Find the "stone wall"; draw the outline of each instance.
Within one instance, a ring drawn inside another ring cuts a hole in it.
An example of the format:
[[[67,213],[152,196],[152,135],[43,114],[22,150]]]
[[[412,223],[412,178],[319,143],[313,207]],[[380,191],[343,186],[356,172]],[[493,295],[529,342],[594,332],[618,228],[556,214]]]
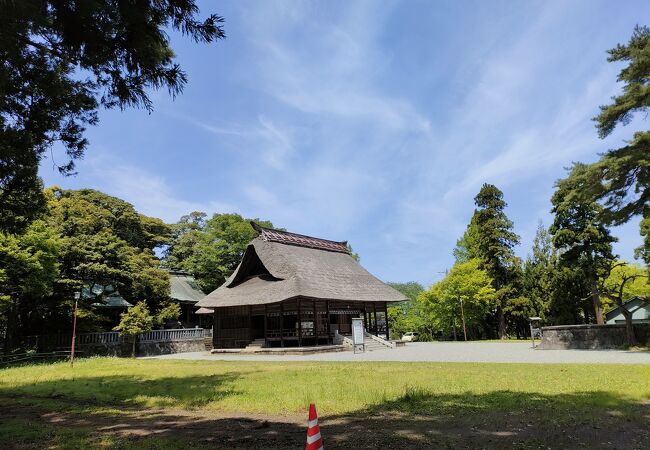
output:
[[[625,348],[627,345],[625,328],[625,324],[616,324],[614,325],[573,325],[542,327],[542,341],[538,348],[543,349],[610,349]],[[650,324],[634,324],[636,337],[640,345],[645,346],[650,346]]]
[[[205,352],[206,350],[204,339],[198,340],[185,340],[173,341],[151,342],[141,342],[136,345],[136,356],[153,356],[157,355],[187,352]],[[132,343],[128,342],[119,342],[121,343],[107,344],[81,345],[76,348],[81,356],[119,356],[126,357],[131,356],[132,348]]]
[[[150,356],[166,354],[189,352],[206,352],[205,341],[202,339],[198,340],[187,340],[139,343],[138,348],[138,356]]]

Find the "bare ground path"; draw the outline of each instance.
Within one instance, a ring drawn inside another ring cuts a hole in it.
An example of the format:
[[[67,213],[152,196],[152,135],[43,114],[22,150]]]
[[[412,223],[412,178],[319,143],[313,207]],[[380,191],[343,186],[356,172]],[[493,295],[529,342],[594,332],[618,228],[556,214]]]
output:
[[[411,362],[447,362],[524,363],[579,363],[592,364],[596,363],[615,364],[650,364],[650,351],[604,350],[544,350],[532,349],[530,342],[443,342],[419,343],[408,343],[406,347],[395,349],[386,349],[354,354],[350,351],[342,352],[305,355],[262,355],[240,354],[212,354],[204,352],[183,353],[150,357],[156,359],[221,360],[276,361],[388,361]]]
[[[369,411],[321,418],[321,431],[328,449],[357,449],[485,448],[489,449],[508,448],[592,448],[643,449],[650,440],[650,431],[647,426],[650,409],[648,404],[635,406],[638,410],[634,420],[618,418],[615,408],[589,418],[575,417],[558,424],[536,416],[488,411],[471,414],[422,415],[392,411],[383,412]],[[72,408],[49,409],[41,403],[28,404],[23,397],[19,403],[13,403],[11,398],[0,398],[0,421],[18,421],[36,427],[56,427],[59,431],[64,428],[71,437],[79,433],[85,436],[90,448],[99,447],[106,437],[119,438],[120,448],[164,448],[264,449],[290,449],[304,446],[306,427],[306,417],[244,414],[223,414],[198,410],[150,409],[121,408],[118,414],[113,411],[82,413]],[[40,439],[31,443],[3,439],[3,448],[69,448],[64,445],[48,445]],[[155,439],[154,445],[146,439]]]

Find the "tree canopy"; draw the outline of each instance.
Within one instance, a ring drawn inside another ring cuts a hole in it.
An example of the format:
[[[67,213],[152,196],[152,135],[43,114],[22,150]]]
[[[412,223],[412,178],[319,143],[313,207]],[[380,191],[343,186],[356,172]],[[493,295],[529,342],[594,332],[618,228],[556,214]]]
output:
[[[559,181],[556,185],[557,189],[551,200],[553,204],[554,222],[550,230],[553,236],[553,244],[559,251],[560,263],[567,267],[579,271],[587,282],[593,302],[595,318],[598,324],[604,323],[601,296],[597,283],[600,278],[606,277],[615,258],[613,252],[612,245],[617,239],[611,235],[608,229],[601,220],[600,214],[602,207],[594,201],[590,201],[579,195],[575,195],[575,189],[574,178],[570,176],[566,179]],[[582,165],[576,164],[572,172],[578,174],[586,168]]]
[[[120,322],[114,329],[122,335],[130,337],[132,341],[132,357],[135,357],[137,338],[139,334],[152,330],[155,319],[150,313],[145,302],[139,302],[122,314]]]
[[[509,299],[516,297],[515,291],[517,279],[520,273],[520,260],[514,256],[514,248],[519,242],[520,238],[513,230],[513,224],[504,211],[507,205],[503,198],[503,193],[496,186],[485,183],[475,198],[476,208],[468,229],[472,233],[466,237],[472,245],[468,254],[473,256],[481,261],[481,268],[485,270],[492,280],[492,284],[496,292],[496,313],[498,324],[498,334],[500,338],[505,338],[507,329],[506,318],[506,309]]]
[[[93,284],[102,285],[113,285],[125,299],[147,299],[152,306],[169,295],[169,282],[167,273],[158,267],[159,263],[154,253],[155,249],[162,246],[169,238],[170,229],[162,220],[145,216],[137,212],[132,205],[120,199],[89,189],[76,191],[52,188],[46,191],[49,210],[47,220],[51,227],[58,232],[61,238],[61,248],[59,254],[61,274],[58,284],[62,292],[69,296],[81,286]]]
[[[53,161],[63,175],[73,173],[76,160],[82,157],[89,143],[84,135],[86,126],[98,123],[98,108],[143,107],[151,113],[153,106],[148,89],[166,89],[173,97],[182,92],[188,77],[176,61],[170,42],[168,30],[176,30],[197,42],[208,43],[225,37],[222,17],[213,14],[202,20],[198,18],[199,10],[194,0],[147,0],[143,1],[101,0],[80,2],[48,0],[0,0],[0,58],[3,62],[0,72],[0,210],[8,212],[0,216],[0,231],[20,231],[39,214],[39,207],[44,206],[37,174],[39,163],[45,152],[57,141],[66,151],[65,161]]]
[[[541,221],[538,225],[533,243],[532,253],[528,257],[524,263],[522,279],[522,290],[525,295],[530,301],[530,305],[535,315],[544,319],[548,311],[554,290],[555,282],[554,278],[557,268],[557,252],[553,246],[552,241],[552,237]]]
[[[605,152],[596,163],[580,166],[579,170],[572,170],[570,176],[573,180],[575,195],[581,195],[584,201],[597,201],[603,205],[600,214],[606,223],[616,225],[624,223],[636,216],[641,216],[640,231],[644,241],[637,251],[638,256],[643,257],[646,263],[650,262],[650,131],[642,130],[633,133],[631,139],[622,147]],[[622,62],[627,64],[619,73],[617,81],[622,84],[622,94],[612,97],[612,103],[600,107],[600,114],[594,118],[599,137],[604,138],[608,136],[620,125],[625,126],[630,124],[635,115],[649,113],[648,93],[650,89],[650,29],[646,26],[636,26],[628,44],[619,44],[608,52],[608,62]]]
[[[249,223],[253,221],[264,227],[273,228],[272,222],[256,219],[246,219],[238,214],[215,214],[209,219],[205,221],[206,213],[195,212],[183,217],[174,227],[174,237],[165,253],[165,262],[170,268],[187,271],[195,276],[200,286],[205,292],[209,292],[220,286],[235,269],[239,263],[249,243],[258,234]]]
[[[420,295],[419,300],[424,305],[424,309],[429,313],[437,330],[447,335],[458,332],[462,333],[462,315],[463,311],[468,332],[481,326],[485,318],[493,308],[496,297],[492,282],[486,270],[481,268],[482,262],[476,258],[469,261],[457,264],[452,268],[445,278]],[[474,332],[474,337],[479,333]]]
[[[408,298],[409,300],[388,306],[388,313],[389,329],[396,339],[400,339],[403,334],[407,332],[416,332],[420,333],[420,339],[426,340],[431,338],[433,333],[433,327],[421,305],[417,300],[418,297],[424,290],[423,286],[419,283],[413,281],[404,283],[387,283],[392,287],[400,292]]]
[[[62,241],[44,221],[38,220],[29,225],[25,233],[18,235],[0,233],[0,336],[5,336],[7,350],[15,343],[19,334],[28,334],[36,329],[47,330],[44,318],[61,316],[60,304],[52,299],[56,281],[60,273],[60,264],[58,257]]]
[[[65,190],[55,187],[46,190],[47,208],[42,218],[31,223],[23,234],[0,233],[0,323],[4,323],[7,339],[15,341],[19,334],[57,333],[68,327],[75,293],[82,291],[84,295],[79,303],[80,331],[96,331],[104,328],[106,319],[90,306],[94,303],[102,303],[109,294],[117,292],[131,304],[145,299],[155,311],[163,307],[169,295],[169,276],[160,266],[154,251],[169,239],[169,227],[160,220],[139,214],[130,203],[94,190]]]

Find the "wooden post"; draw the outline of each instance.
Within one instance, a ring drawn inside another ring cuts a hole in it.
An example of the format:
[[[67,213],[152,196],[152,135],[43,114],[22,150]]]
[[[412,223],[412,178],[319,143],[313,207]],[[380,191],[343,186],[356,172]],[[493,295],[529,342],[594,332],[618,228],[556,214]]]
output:
[[[467,333],[465,320],[463,302],[462,297],[460,300],[461,312],[462,321],[464,336],[464,340],[467,341]]]
[[[265,347],[267,344],[268,332],[267,321],[268,311],[267,304],[264,304],[264,331]]]
[[[318,345],[318,323],[317,308],[317,304],[316,300],[313,300],[313,310],[314,318],[313,320],[314,334],[316,345],[317,347]]]
[[[298,329],[298,335],[299,347],[303,346],[302,345],[302,330],[301,309],[301,301],[299,297],[297,300],[297,309]]]
[[[212,326],[213,330],[212,337],[213,344],[213,348],[219,348],[217,345],[217,323],[218,319],[217,314],[217,308],[215,308],[213,314],[213,322]]]
[[[385,318],[385,324],[386,340],[389,340],[390,338],[389,330],[388,311],[387,306],[387,302],[384,302]]]
[[[377,335],[378,335],[377,313],[376,303],[373,302],[373,315],[374,319],[373,326],[374,334]]]
[[[249,341],[252,341],[254,338],[252,330],[252,307],[250,304],[248,307],[248,337]]]
[[[76,333],[77,311],[78,305],[78,301],[81,296],[81,289],[79,293],[75,293],[75,300],[73,314],[73,327],[72,334],[71,349],[70,366],[73,367],[74,363],[75,353]]]
[[[327,344],[330,344],[331,334],[331,326],[330,315],[329,300],[327,300],[326,303],[326,313],[327,333]]]
[[[280,305],[280,333],[281,343],[281,347],[284,347],[284,338],[283,334],[284,324],[284,311],[283,302],[281,302]]]

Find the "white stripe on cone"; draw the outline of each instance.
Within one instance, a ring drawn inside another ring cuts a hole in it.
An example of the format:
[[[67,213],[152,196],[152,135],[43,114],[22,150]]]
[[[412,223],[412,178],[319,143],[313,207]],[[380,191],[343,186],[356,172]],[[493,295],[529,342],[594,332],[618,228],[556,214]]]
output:
[[[308,436],[307,439],[307,443],[310,444],[320,440],[321,436],[320,432],[318,432],[318,433],[312,436]]]

